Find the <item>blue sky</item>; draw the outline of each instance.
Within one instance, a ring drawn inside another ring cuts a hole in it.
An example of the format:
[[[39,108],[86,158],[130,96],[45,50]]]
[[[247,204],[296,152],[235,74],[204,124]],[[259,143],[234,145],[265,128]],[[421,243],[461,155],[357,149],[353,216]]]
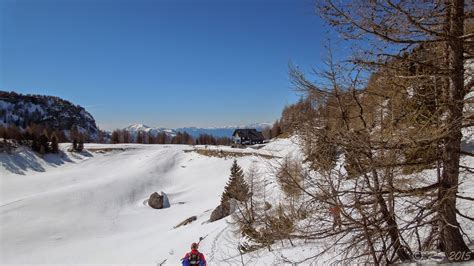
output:
[[[1,0],[0,38],[0,90],[59,96],[85,107],[96,119],[99,126],[108,130],[138,123],[162,127],[240,125],[258,122],[273,121],[279,117],[284,106],[297,100],[299,96],[293,91],[288,76],[288,63],[292,62],[304,69],[318,66],[325,54],[324,45],[329,33],[316,13],[312,0],[194,0],[55,0]]]

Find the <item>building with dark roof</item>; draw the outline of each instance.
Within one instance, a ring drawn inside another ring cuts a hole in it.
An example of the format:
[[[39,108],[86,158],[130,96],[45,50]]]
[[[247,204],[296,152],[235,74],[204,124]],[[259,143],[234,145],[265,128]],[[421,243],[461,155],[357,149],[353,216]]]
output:
[[[233,140],[234,143],[238,144],[249,145],[258,144],[262,144],[264,140],[264,138],[263,134],[255,129],[236,129],[233,134],[232,136]]]

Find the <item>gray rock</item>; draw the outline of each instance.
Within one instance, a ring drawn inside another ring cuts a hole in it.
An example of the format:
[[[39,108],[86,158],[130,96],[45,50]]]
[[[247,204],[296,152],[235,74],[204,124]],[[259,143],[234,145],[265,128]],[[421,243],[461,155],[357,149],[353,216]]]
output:
[[[163,196],[160,195],[156,192],[154,192],[154,193],[150,195],[150,197],[148,201],[148,205],[153,208],[156,209],[162,209],[163,207]]]
[[[233,199],[228,200],[230,201],[226,201],[222,203],[217,207],[215,208],[211,214],[210,218],[210,222],[213,222],[221,219],[228,216],[234,212],[236,208],[237,201]]]
[[[220,205],[215,208],[211,214],[210,218],[210,222],[213,222],[221,219],[229,215],[230,215],[230,205],[228,201],[221,203]]]
[[[154,193],[150,195],[150,197],[148,201],[148,205],[153,208],[156,209],[158,209],[169,208],[170,206],[169,200],[167,194],[163,192],[161,192],[161,195],[156,192],[154,192]]]

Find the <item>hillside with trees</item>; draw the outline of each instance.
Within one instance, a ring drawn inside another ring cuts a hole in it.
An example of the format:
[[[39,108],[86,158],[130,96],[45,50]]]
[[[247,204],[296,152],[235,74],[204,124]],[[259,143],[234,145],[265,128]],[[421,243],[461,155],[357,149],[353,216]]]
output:
[[[273,216],[260,212],[265,218],[259,222],[252,219],[254,211],[247,208],[237,218],[242,231],[253,245],[247,245],[246,249],[265,246],[283,239],[330,240],[338,239],[327,249],[336,248],[342,251],[344,263],[367,262],[378,264],[412,261],[418,255],[430,251],[444,252],[447,259],[453,262],[474,259],[468,246],[469,236],[463,229],[474,220],[469,211],[459,207],[472,204],[473,198],[459,192],[463,176],[474,173],[474,166],[463,164],[463,156],[474,156],[471,150],[463,149],[463,135],[474,126],[473,90],[474,58],[473,6],[459,0],[426,2],[410,1],[329,1],[318,2],[318,9],[322,17],[344,37],[353,41],[359,51],[346,61],[335,61],[331,45],[327,45],[328,52],[324,70],[311,77],[294,67],[290,67],[290,75],[296,90],[305,95],[298,103],[286,107],[271,132],[287,135],[296,134],[300,140],[305,159],[281,164],[279,178],[282,189],[291,200]],[[286,222],[276,227],[267,222],[281,218]],[[310,170],[304,174],[298,164],[306,164]],[[315,258],[322,254],[314,254],[308,257]]]
[[[10,92],[0,91],[0,136],[4,138],[15,139],[19,141],[24,140],[33,140],[41,135],[55,135],[59,142],[71,141],[75,139],[85,141],[100,141],[104,139],[106,134],[99,130],[93,117],[82,107],[71,103],[58,97],[38,95],[26,95]]]

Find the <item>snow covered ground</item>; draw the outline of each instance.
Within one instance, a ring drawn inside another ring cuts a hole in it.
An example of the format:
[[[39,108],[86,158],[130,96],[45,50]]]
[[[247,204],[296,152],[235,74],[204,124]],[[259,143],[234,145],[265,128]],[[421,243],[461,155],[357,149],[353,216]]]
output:
[[[220,196],[229,177],[233,157],[211,157],[188,151],[195,149],[223,150],[229,152],[246,153],[246,156],[238,157],[238,164],[246,171],[253,163],[263,175],[272,176],[272,165],[288,155],[301,156],[294,138],[273,141],[258,149],[233,149],[226,147],[174,145],[150,145],[128,144],[113,145],[99,144],[86,144],[87,152],[79,154],[66,152],[69,145],[63,144],[59,155],[47,155],[42,158],[24,147],[11,155],[0,153],[0,265],[11,264],[129,264],[157,265],[164,261],[166,265],[178,265],[185,252],[189,251],[190,244],[207,235],[200,245],[200,251],[204,253],[210,265],[240,265],[242,261],[247,265],[272,265],[281,264],[286,256],[293,261],[302,260],[326,247],[325,243],[312,243],[289,248],[276,244],[271,252],[260,250],[241,257],[237,249],[239,237],[230,217],[211,223],[207,222],[213,209],[219,204]],[[157,190],[167,192],[172,207],[156,211],[145,204],[149,195]],[[464,173],[462,177],[461,194],[472,196],[474,185],[471,177]],[[316,263],[322,266],[332,262],[339,252],[334,250],[319,258]],[[177,224],[192,216],[197,216],[197,220],[185,226],[174,229]],[[474,235],[473,223],[463,220],[464,227],[470,235]],[[463,202],[460,207],[469,214],[474,214],[472,206]],[[470,136],[464,143],[466,151],[473,148]],[[474,164],[473,158],[465,158],[462,162],[466,165]],[[279,190],[273,181],[274,195],[278,201]],[[304,261],[304,265],[316,261]]]
[[[207,222],[213,209],[219,204],[221,194],[228,179],[233,158],[208,157],[192,152],[183,152],[193,147],[182,145],[120,145],[86,144],[87,152],[81,154],[65,152],[69,145],[61,145],[63,152],[59,155],[46,155],[43,159],[27,149],[22,148],[13,155],[0,154],[0,264],[33,263],[85,263],[142,264],[155,265],[165,260],[170,265],[178,264],[192,242],[196,242],[200,236],[208,236],[202,241],[200,248],[210,264],[241,263],[237,250],[237,238],[228,218],[211,223]],[[168,209],[156,210],[146,206],[146,200],[154,191],[167,193],[172,206]],[[288,140],[280,140],[252,153],[277,153],[279,157],[294,148]],[[239,165],[246,169],[253,163],[262,170],[268,166],[268,160],[256,155],[237,157]],[[173,229],[178,223],[194,215],[199,219],[186,226]],[[232,149],[232,151],[252,151],[246,150]]]

